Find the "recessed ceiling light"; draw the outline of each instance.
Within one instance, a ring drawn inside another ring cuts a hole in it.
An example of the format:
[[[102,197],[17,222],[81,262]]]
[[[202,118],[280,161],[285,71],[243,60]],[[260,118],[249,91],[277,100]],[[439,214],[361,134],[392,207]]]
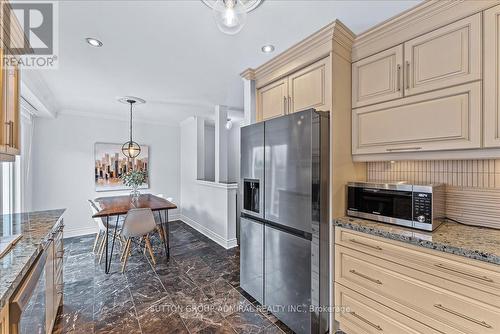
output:
[[[93,38],[89,38],[91,37],[87,38],[86,39],[87,43],[92,46],[95,47],[99,47],[103,46],[103,44],[100,40]]]
[[[275,49],[275,47],[274,46],[269,44],[270,45],[266,45],[261,48],[262,52],[266,53],[270,53],[274,51]]]

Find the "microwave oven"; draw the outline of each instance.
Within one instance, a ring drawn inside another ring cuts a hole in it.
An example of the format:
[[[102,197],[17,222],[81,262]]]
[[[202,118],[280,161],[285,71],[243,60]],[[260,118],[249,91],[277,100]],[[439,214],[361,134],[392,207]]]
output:
[[[445,196],[444,185],[440,184],[411,184],[404,182],[383,183],[371,182],[350,182],[347,186],[347,215],[349,216],[367,219],[429,231],[432,231],[439,226],[445,217]]]

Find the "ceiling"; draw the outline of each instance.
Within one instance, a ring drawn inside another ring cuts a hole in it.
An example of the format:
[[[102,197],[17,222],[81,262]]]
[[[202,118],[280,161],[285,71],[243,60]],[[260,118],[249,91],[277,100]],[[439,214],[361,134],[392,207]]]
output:
[[[355,32],[359,33],[384,20],[419,3],[420,1],[397,0],[381,1],[329,1],[267,0],[257,9],[249,14],[246,25],[239,34],[232,36],[226,35],[217,30],[210,11],[201,1],[195,0],[169,1],[59,1],[59,68],[55,70],[26,70],[23,74],[29,87],[36,91],[54,113],[68,113],[126,119],[128,107],[116,101],[118,96],[131,95],[144,98],[148,103],[137,107],[136,117],[143,120],[170,123],[177,123],[191,116],[212,117],[215,104],[229,105],[233,117],[241,116],[243,107],[243,84],[239,74],[248,67],[256,67],[337,18]],[[90,47],[85,41],[86,36],[100,39],[105,45],[101,48]],[[273,54],[262,54],[261,47],[266,44],[272,44],[277,48]]]

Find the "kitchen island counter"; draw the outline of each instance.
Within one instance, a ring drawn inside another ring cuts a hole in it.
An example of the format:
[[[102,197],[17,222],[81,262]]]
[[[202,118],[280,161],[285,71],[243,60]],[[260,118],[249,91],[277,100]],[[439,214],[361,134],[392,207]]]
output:
[[[409,228],[352,217],[341,217],[334,220],[334,225],[340,227],[376,236],[448,253],[486,262],[494,264],[500,265],[500,230],[490,228],[466,225],[457,223],[446,219],[439,227],[432,232],[427,232]]]
[[[0,232],[0,240],[3,236],[20,233],[22,237],[0,260],[0,309],[6,304],[25,276],[40,253],[45,249],[52,237],[52,233],[56,231],[62,224],[62,216],[66,209],[59,209],[57,210],[41,211],[6,215],[0,216],[0,221],[3,228]]]

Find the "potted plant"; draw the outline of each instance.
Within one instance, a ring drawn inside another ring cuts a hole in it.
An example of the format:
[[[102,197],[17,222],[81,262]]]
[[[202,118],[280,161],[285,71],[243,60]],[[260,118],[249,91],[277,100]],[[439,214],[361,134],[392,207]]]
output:
[[[133,200],[137,200],[139,198],[140,194],[138,190],[139,186],[143,184],[145,182],[146,178],[147,175],[145,171],[139,170],[132,170],[125,174],[124,174],[120,177],[123,182],[127,187],[131,187],[132,189],[131,195]]]

